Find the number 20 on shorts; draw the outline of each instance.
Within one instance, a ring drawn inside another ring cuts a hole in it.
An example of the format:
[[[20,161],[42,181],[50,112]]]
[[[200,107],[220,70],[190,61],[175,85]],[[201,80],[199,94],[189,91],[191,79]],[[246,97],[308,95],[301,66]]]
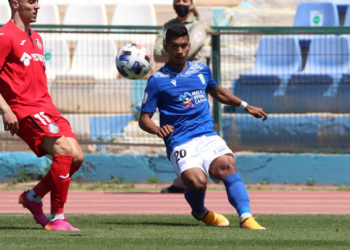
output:
[[[174,155],[176,159],[176,163],[178,163],[180,159],[186,157],[187,153],[186,150],[182,149],[177,151],[174,153]]]

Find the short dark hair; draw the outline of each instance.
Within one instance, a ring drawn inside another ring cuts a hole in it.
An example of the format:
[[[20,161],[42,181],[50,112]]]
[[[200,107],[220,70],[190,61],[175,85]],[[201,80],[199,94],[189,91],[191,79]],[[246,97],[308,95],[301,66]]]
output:
[[[166,31],[166,40],[165,38],[166,43],[171,40],[172,37],[180,37],[187,36],[188,39],[189,37],[189,36],[187,28],[181,23],[173,23]]]
[[[8,0],[9,4],[11,5],[12,4],[12,0]]]

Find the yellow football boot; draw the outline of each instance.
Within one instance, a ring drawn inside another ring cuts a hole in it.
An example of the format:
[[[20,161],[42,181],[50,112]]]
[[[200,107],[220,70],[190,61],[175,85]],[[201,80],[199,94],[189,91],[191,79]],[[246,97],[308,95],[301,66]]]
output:
[[[250,216],[246,218],[244,218],[244,219],[240,221],[240,226],[241,228],[245,228],[255,230],[264,230],[267,228],[260,226],[262,225],[259,225],[257,221],[256,221],[254,217]]]
[[[217,214],[209,210],[207,210],[205,214],[200,218],[197,218],[192,212],[192,214],[197,220],[201,220],[202,221],[206,224],[210,226],[229,226],[229,222],[226,217],[222,216],[224,215]]]

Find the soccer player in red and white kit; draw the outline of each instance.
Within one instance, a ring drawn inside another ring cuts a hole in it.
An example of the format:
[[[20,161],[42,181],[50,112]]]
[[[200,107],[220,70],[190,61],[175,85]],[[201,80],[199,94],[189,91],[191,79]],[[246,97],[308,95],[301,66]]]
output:
[[[29,28],[29,24],[35,22],[40,8],[38,0],[9,0],[12,13],[12,19],[0,29],[0,108],[2,112],[5,130],[10,131],[12,135],[16,134],[23,139],[38,157],[48,154],[54,157],[50,172],[32,189],[24,192],[19,196],[19,202],[32,213],[36,222],[42,225],[45,230],[68,231],[66,230],[79,231],[66,221],[64,214],[64,203],[66,202],[71,176],[77,171],[83,162],[84,157],[77,139],[68,122],[57,110],[48,92],[45,65],[44,51],[42,39],[36,32]],[[51,214],[48,220],[43,212],[42,198],[51,191]]]

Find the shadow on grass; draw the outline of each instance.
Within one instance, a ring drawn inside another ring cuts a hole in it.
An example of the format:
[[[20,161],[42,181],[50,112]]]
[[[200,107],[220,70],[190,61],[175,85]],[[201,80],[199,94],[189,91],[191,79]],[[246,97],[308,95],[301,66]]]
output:
[[[127,191],[104,191],[104,194],[133,194],[137,195],[142,194],[153,195],[157,195],[157,196],[161,193],[158,191],[141,191],[137,192]],[[182,195],[182,196],[185,194],[181,193],[173,193],[169,195]],[[162,195],[164,195],[163,193]]]
[[[179,227],[207,227],[206,225],[198,224],[194,224],[176,223],[167,222],[169,223],[150,222],[106,222],[102,224],[113,225],[146,225],[163,226],[169,226],[174,227],[172,226]],[[226,228],[224,227],[219,227],[222,228]]]
[[[41,228],[36,228],[20,227],[0,227],[0,230],[44,230]]]

